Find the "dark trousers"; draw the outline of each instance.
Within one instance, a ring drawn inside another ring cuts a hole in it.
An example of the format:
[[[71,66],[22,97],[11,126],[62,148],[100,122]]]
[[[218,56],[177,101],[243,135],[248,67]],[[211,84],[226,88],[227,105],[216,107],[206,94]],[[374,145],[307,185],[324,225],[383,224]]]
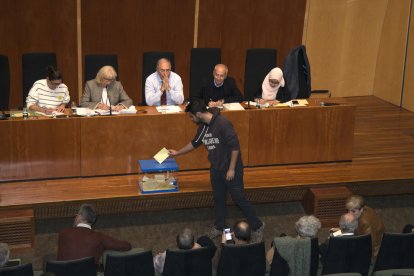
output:
[[[253,231],[263,226],[260,220],[259,220],[253,207],[245,197],[244,193],[243,172],[243,167],[236,167],[234,179],[231,181],[226,180],[226,172],[216,170],[212,168],[210,170],[210,178],[213,190],[213,197],[215,205],[215,227],[219,230],[223,230],[225,226],[225,222],[227,211],[227,203],[226,205],[227,192],[229,192],[234,203],[239,206],[247,220]]]

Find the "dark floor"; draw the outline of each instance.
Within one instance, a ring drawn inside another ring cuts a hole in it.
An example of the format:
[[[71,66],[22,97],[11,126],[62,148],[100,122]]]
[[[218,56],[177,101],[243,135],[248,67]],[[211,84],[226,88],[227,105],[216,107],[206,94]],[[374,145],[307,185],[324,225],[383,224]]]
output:
[[[175,246],[175,236],[182,228],[188,227],[194,230],[196,236],[203,234],[213,223],[213,210],[209,208],[189,209],[117,215],[100,216],[94,228],[118,238],[130,241],[134,247],[141,247],[147,249],[152,249],[154,254]],[[300,202],[292,202],[290,203],[260,204],[255,206],[260,219],[265,222],[264,239],[266,243],[266,248],[269,248],[271,240],[282,232],[291,235],[295,235],[294,223],[301,216],[305,214]],[[375,209],[383,219],[388,232],[400,232],[405,223],[414,223],[414,195],[366,198],[367,204]],[[22,262],[32,262],[35,270],[41,269],[42,259],[45,254],[56,252],[58,233],[61,228],[73,225],[73,218],[69,219],[41,220],[36,222],[36,232],[35,249],[23,252],[13,252],[11,257],[22,258]],[[243,217],[237,207],[229,207],[228,224],[232,225],[236,219]],[[320,230],[319,239],[322,243],[327,238],[328,228]]]

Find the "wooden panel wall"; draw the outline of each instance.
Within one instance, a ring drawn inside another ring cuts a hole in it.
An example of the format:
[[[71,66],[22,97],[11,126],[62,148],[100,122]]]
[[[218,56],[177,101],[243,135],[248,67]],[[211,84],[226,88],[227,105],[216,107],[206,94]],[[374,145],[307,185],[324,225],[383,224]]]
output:
[[[63,0],[59,1],[45,0],[32,1],[28,0],[3,0],[0,12],[0,53],[9,56],[11,73],[11,94],[10,105],[13,109],[21,105],[21,88],[22,84],[21,69],[21,53],[28,52],[52,51],[57,53],[58,64],[64,75],[64,81],[70,88],[71,97],[76,100],[83,91],[78,91],[78,82],[83,87],[83,72],[78,72],[78,63],[77,2],[81,3],[79,20],[81,45],[80,62],[84,63],[84,54],[102,54],[113,53],[118,55],[119,76],[127,92],[136,104],[141,103],[141,83],[142,51],[173,51],[175,55],[176,71],[183,79],[185,95],[188,95],[190,50],[194,44],[195,8],[196,0],[163,0],[147,1],[121,0],[117,1],[105,0]],[[199,0],[200,4],[197,47],[222,47],[222,59],[230,68],[230,73],[237,81],[243,91],[245,56],[247,48],[278,48],[278,64],[283,65],[283,60],[289,50],[301,43],[306,0],[264,0],[259,2],[251,0],[232,0],[228,1],[210,0]]]
[[[405,70],[405,74],[403,92],[403,96],[402,107],[414,112],[414,20],[411,18],[410,25],[410,31],[408,41],[407,53]],[[411,12],[412,16],[414,13],[414,4],[412,1]]]
[[[75,95],[77,89],[76,28],[76,1],[72,0],[63,0],[59,1],[47,0],[38,0],[34,1],[28,0],[2,0],[0,12],[0,53],[9,57],[11,75],[11,85],[10,106],[16,108],[22,106],[22,54],[32,52],[56,52],[58,66],[62,71],[64,78],[64,82],[69,88],[71,95]]]

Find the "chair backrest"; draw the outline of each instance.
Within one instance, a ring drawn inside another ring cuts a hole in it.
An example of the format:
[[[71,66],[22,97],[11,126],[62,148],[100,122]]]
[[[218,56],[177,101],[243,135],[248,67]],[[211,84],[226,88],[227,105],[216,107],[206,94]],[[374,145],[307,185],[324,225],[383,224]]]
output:
[[[258,276],[264,275],[266,270],[265,249],[264,242],[259,242],[261,243],[256,243],[244,245],[223,245],[217,270],[217,276]]]
[[[155,72],[156,70],[157,61],[162,58],[167,58],[171,63],[171,71],[175,71],[174,53],[172,52],[144,52],[143,55],[142,79],[142,89],[141,93],[142,97],[142,105],[148,105],[146,104],[145,95],[145,82],[147,77],[151,74]]]
[[[387,233],[384,233],[379,251],[374,267],[374,271],[384,270],[391,269],[410,268],[414,268],[414,234]]]
[[[284,68],[283,68],[285,83],[285,90],[287,90],[291,99],[302,98],[309,98],[311,91],[311,71],[309,61],[306,52],[306,48],[303,44],[291,50],[287,56],[284,62]]]
[[[166,253],[165,266],[164,264],[163,276],[176,276],[174,275],[187,276],[195,275],[202,276],[212,276],[212,263],[211,258],[210,249],[206,247],[202,247],[202,248],[186,250],[167,250]]]
[[[119,80],[118,64],[117,55],[113,54],[105,54],[103,55],[85,55],[85,62],[84,67],[85,65],[84,78],[84,82],[88,81],[95,78],[97,73],[101,67],[108,65],[113,66],[118,75],[117,79]]]
[[[0,73],[1,71],[0,78],[0,110],[8,110],[9,108],[10,88],[10,75],[9,62],[8,57],[4,55],[0,55]]]
[[[362,275],[367,275],[370,267],[372,251],[371,250],[371,235],[361,235],[363,236],[333,237],[329,238],[329,243],[326,255],[323,263],[322,274],[344,273],[349,272],[354,272],[359,273]]]
[[[29,264],[17,265],[19,266],[6,267],[0,268],[0,275],[3,276],[33,276],[33,268],[31,263],[27,263]]]
[[[257,48],[254,49],[248,49],[246,53],[245,71],[244,82],[244,98],[247,100],[260,95],[261,97],[262,85],[263,81],[270,70],[276,67],[277,61],[277,49]]]
[[[23,84],[23,106],[25,106],[27,96],[30,90],[33,85],[37,80],[47,78],[47,66],[51,65],[55,67],[57,66],[57,59],[55,53],[27,53],[22,55],[22,62]]]
[[[106,257],[106,262],[104,276],[117,276],[121,275],[136,276],[153,276],[154,272],[152,252],[151,250],[132,254],[118,255],[114,255],[108,254]]]
[[[213,71],[215,66],[216,65],[221,63],[221,48],[191,48],[190,65],[190,71],[189,90],[189,94],[190,98],[196,97],[200,97],[201,89],[206,80],[212,78]]]
[[[82,259],[63,261],[47,261],[46,266],[46,272],[51,272],[55,274],[55,276],[70,276],[74,275],[83,276],[96,276],[96,267],[94,257],[87,257]]]

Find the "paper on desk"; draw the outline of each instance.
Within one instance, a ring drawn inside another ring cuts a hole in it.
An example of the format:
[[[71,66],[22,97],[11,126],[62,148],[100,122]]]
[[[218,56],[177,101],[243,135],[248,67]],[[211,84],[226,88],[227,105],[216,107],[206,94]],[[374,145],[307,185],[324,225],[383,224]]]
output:
[[[175,113],[182,112],[181,108],[178,106],[172,105],[169,105],[165,106],[157,106],[156,108],[158,112],[163,113]]]
[[[99,114],[100,115],[109,115],[111,114],[109,110],[99,109],[95,109],[95,112]],[[117,111],[112,110],[112,115],[116,115],[121,114],[119,113],[121,112]]]
[[[245,110],[241,104],[237,102],[233,103],[227,103],[223,104],[225,110]]]
[[[169,155],[168,151],[165,147],[163,148],[155,155],[154,154],[154,159],[160,164],[162,164],[163,161],[169,157]]]
[[[120,114],[134,114],[136,113],[136,109],[134,105],[132,105],[127,109],[122,109],[120,112]]]
[[[61,112],[55,111],[54,110],[51,114],[47,114],[43,112],[36,111],[36,114],[39,115],[49,117],[54,117],[62,115],[66,114]]]
[[[292,100],[284,103],[291,107],[295,107],[306,106],[308,105],[308,101],[305,99],[294,99],[296,100]],[[299,104],[294,104],[293,101],[297,101],[298,103]]]

